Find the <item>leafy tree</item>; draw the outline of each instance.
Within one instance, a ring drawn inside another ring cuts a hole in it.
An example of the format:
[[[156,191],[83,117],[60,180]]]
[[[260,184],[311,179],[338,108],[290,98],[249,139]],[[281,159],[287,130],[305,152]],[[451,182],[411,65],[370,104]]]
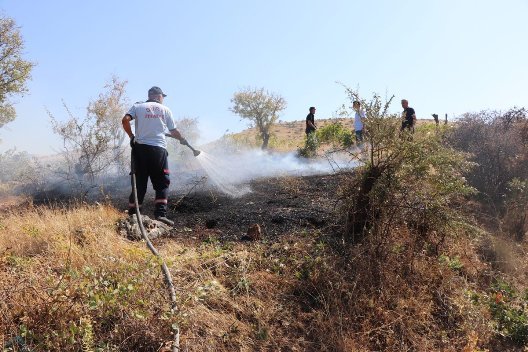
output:
[[[266,91],[262,88],[247,88],[242,91],[235,93],[231,101],[234,105],[229,110],[251,121],[251,125],[256,127],[263,141],[262,149],[267,149],[270,137],[270,130],[272,126],[278,119],[279,113],[286,108],[287,104],[285,99],[280,95]]]
[[[4,16],[0,16],[0,127],[14,120],[16,116],[16,112],[13,106],[9,101],[10,97],[17,94],[22,94],[27,91],[26,84],[34,64],[23,59],[22,55],[24,48],[24,43],[18,27],[13,19]]]

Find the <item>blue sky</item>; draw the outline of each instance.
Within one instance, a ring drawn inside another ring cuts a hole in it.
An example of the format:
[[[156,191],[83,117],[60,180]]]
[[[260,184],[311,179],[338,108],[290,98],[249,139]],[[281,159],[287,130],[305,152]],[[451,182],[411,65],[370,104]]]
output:
[[[18,119],[0,129],[0,152],[12,147],[38,154],[47,154],[60,150],[60,141],[52,134],[46,107],[60,119],[66,119],[62,99],[75,112],[82,115],[89,101],[98,95],[112,75],[128,80],[127,94],[131,101],[144,100],[149,86],[158,85],[169,95],[165,101],[176,118],[198,116],[203,137],[209,140],[220,136],[228,129],[235,133],[248,125],[228,110],[234,92],[247,86],[262,87],[282,95],[288,101],[288,107],[281,116],[281,120],[299,120],[305,118],[309,105],[317,106],[316,118],[330,117],[347,98],[336,80],[359,89],[364,96],[374,91],[396,95],[393,111],[400,111],[399,100],[406,97],[420,118],[429,118],[432,113],[451,115],[484,109],[506,109],[515,105],[526,106],[526,83],[528,79],[528,27],[525,23],[528,7],[527,0],[490,1],[486,0],[401,0],[346,1],[342,0],[311,1],[289,0],[246,1],[240,0],[206,1],[58,1],[0,0],[0,9],[20,26],[26,45],[26,58],[37,63],[28,86],[30,94],[16,98]]]

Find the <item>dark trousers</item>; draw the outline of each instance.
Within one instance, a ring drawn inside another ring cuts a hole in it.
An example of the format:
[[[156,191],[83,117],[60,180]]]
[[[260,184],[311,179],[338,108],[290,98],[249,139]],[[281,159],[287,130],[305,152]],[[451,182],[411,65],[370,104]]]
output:
[[[402,122],[402,125],[400,131],[404,131],[406,129],[412,133],[414,133],[414,129],[413,122],[411,121],[406,120]]]
[[[147,189],[148,181],[149,177],[156,193],[155,198],[155,210],[154,215],[157,217],[162,216],[166,216],[167,210],[167,204],[168,190],[170,182],[168,163],[168,153],[166,149],[158,147],[141,144],[136,144],[133,149],[132,154],[135,164],[136,183],[138,199],[138,204],[142,205]],[[129,199],[129,214],[135,213],[134,195],[132,190]]]
[[[363,130],[355,130],[356,143],[358,144],[363,143]]]

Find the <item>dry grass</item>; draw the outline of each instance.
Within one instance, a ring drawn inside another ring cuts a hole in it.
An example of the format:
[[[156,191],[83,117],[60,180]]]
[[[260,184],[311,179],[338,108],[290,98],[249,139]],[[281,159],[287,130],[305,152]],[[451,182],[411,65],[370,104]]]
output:
[[[270,131],[272,136],[269,143],[269,149],[276,151],[285,152],[294,151],[304,146],[305,140],[305,120],[298,121],[282,121],[277,123],[272,126]],[[241,132],[232,134],[231,137],[236,141],[245,145],[260,148],[262,142],[258,138],[258,132],[256,128],[249,128]],[[353,132],[353,120],[348,118],[326,119],[316,119],[317,128],[321,128],[332,123],[338,122]],[[426,125],[434,125],[434,120],[421,119],[417,121],[417,126]]]
[[[310,343],[303,338],[306,321],[292,321],[290,314],[298,308],[291,292],[296,281],[283,275],[284,269],[278,256],[265,254],[269,246],[261,245],[250,246],[239,244],[223,245],[212,240],[182,243],[167,241],[157,243],[170,266],[178,292],[180,311],[175,319],[170,317],[166,291],[162,283],[158,265],[141,243],[131,242],[117,235],[115,225],[121,215],[112,207],[82,205],[68,210],[37,207],[24,211],[5,214],[0,218],[0,322],[0,343],[8,344],[18,341],[15,347],[21,349],[25,346],[38,350],[64,351],[87,350],[157,351],[170,341],[170,327],[173,322],[179,323],[182,330],[182,344],[187,351],[304,350],[310,349]]]
[[[477,255],[478,240],[456,235],[442,247],[442,253],[459,261],[442,260],[425,252],[416,255],[411,266],[406,265],[413,239],[397,229],[382,244],[390,255],[380,258],[376,246],[367,241],[355,246],[341,245],[334,238],[315,233],[285,235],[274,243],[220,243],[214,240],[214,233],[203,230],[199,237],[206,240],[175,239],[158,241],[156,245],[167,260],[176,284],[180,310],[175,318],[170,316],[167,294],[158,265],[142,243],[129,241],[117,235],[115,223],[123,216],[113,208],[105,205],[80,205],[70,209],[34,207],[19,212],[15,209],[0,216],[0,345],[16,341],[14,350],[22,350],[25,345],[35,351],[164,351],[171,338],[171,323],[180,324],[182,351],[477,351],[481,348],[492,346],[494,335],[487,306],[472,302],[473,291],[485,298],[485,290],[494,269]],[[285,180],[284,187],[303,187]],[[513,255],[518,260],[524,252],[518,249]]]

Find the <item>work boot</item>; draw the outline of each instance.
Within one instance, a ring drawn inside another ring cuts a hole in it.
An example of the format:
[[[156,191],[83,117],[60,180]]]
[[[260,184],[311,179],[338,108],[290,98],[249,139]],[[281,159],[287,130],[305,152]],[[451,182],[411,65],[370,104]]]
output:
[[[174,222],[173,221],[169,219],[164,216],[156,216],[155,218],[156,220],[161,222],[165,224],[170,226],[174,226]]]

